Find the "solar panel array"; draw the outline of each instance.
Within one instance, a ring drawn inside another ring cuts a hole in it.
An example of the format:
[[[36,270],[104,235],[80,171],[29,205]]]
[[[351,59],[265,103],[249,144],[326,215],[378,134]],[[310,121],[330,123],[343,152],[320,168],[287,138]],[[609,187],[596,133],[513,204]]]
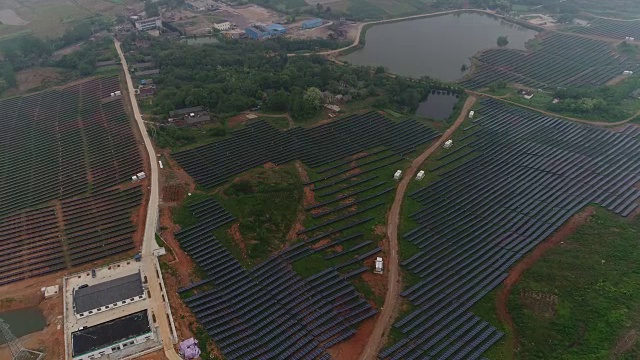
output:
[[[198,224],[180,231],[176,236],[182,247],[208,275],[207,279],[180,290],[184,294],[187,290],[200,289],[199,293],[184,300],[201,324],[227,358],[234,359],[329,359],[326,349],[352,336],[358,323],[374,315],[376,311],[336,269],[331,268],[305,279],[291,269],[290,262],[313,251],[302,243],[292,247],[250,270],[245,270],[210,232],[214,229],[235,219],[214,200],[206,200],[189,207],[199,220]],[[213,286],[209,291],[204,285]]]
[[[233,176],[268,162],[280,164],[299,159],[309,166],[313,167],[320,166],[377,146],[384,146],[398,154],[406,154],[435,137],[436,132],[414,120],[408,120],[395,123],[374,111],[365,114],[348,116],[339,120],[311,128],[296,128],[285,131],[280,131],[263,121],[254,122],[241,129],[234,131],[233,136],[218,142],[175,153],[174,157],[187,172],[200,184],[209,188],[224,183]]]
[[[581,26],[574,29],[573,31],[577,33],[591,35],[604,36],[616,39],[623,40],[628,37],[632,37],[636,39],[640,39],[640,21],[630,21],[607,19],[593,19],[588,26]]]
[[[629,127],[620,132],[573,123],[506,106],[494,101],[485,101],[479,118],[474,121],[473,132],[456,144],[456,159],[448,166],[438,171],[440,179],[409,195],[423,206],[410,217],[419,225],[404,235],[404,241],[409,241],[421,248],[418,253],[402,262],[402,266],[420,278],[420,282],[404,291],[402,295],[416,306],[416,310],[396,322],[394,326],[408,336],[380,352],[379,357],[394,359],[477,358],[504,334],[467,311],[505,278],[507,269],[589,203],[596,203],[622,216],[627,216],[639,207],[640,190],[633,186],[640,180],[640,128]]]
[[[132,249],[134,245],[131,237],[134,231],[131,220],[131,211],[141,203],[141,192],[138,186],[122,191],[112,188],[130,180],[131,176],[142,170],[142,164],[134,135],[121,98],[109,96],[120,88],[118,76],[91,79],[69,87],[1,100],[0,109],[0,215],[0,285],[66,268]]]
[[[486,87],[498,81],[513,82],[536,88],[588,85],[597,86],[602,85],[617,76],[622,75],[625,70],[637,70],[640,65],[636,62],[616,53],[609,42],[590,39],[574,35],[557,33],[552,33],[541,39],[537,48],[529,51],[501,48],[484,51],[475,57],[479,65],[470,77],[461,82],[462,86],[475,89]]]
[[[75,196],[93,190],[104,189],[126,181],[143,169],[139,153],[121,97],[110,98],[109,93],[119,90],[118,76],[90,80],[74,86],[0,101],[0,155],[0,206],[0,218],[17,211],[41,204],[47,201]],[[102,102],[105,97],[112,101]]]

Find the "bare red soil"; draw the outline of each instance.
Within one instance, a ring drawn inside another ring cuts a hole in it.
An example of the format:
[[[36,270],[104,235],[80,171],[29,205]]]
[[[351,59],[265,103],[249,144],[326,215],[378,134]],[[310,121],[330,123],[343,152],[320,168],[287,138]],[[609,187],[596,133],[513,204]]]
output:
[[[585,223],[595,210],[592,206],[587,208],[570,218],[555,234],[541,243],[525,258],[514,266],[509,272],[508,276],[503,283],[503,286],[496,298],[496,309],[499,320],[508,327],[513,335],[506,341],[512,341],[510,348],[514,349],[514,352],[511,357],[515,359],[515,353],[519,347],[517,334],[511,316],[508,311],[507,302],[511,294],[512,289],[518,282],[525,271],[531,267],[550,249],[560,243],[575,231],[581,225]]]

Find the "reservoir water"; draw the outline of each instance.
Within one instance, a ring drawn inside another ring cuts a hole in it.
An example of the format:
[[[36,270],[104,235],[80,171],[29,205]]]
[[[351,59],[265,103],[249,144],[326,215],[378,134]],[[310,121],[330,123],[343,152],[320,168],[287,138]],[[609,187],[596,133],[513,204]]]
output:
[[[428,95],[425,101],[420,103],[416,111],[416,115],[439,121],[448,119],[452,112],[459,97],[459,95],[445,91],[437,90],[432,90]]]
[[[46,320],[42,312],[39,308],[35,307],[33,308],[27,308],[0,312],[0,319],[4,320],[4,322],[8,324],[10,330],[17,339],[25,335],[44,329],[46,324]],[[0,335],[0,345],[4,344],[4,338]]]
[[[445,81],[455,81],[465,75],[461,70],[463,64],[470,66],[469,58],[481,50],[497,47],[497,37],[507,35],[509,44],[505,47],[516,49],[525,49],[525,43],[536,36],[537,32],[499,19],[489,15],[477,13],[459,13],[428,18],[424,18],[374,26],[367,31],[365,37],[365,47],[339,59],[360,65],[385,66],[390,72],[404,76],[419,77],[425,75]]]

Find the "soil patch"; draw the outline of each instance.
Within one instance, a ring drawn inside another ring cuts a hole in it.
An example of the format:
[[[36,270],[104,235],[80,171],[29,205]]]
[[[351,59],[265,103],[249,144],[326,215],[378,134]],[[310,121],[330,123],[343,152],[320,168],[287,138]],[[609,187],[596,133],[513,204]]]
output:
[[[277,165],[271,162],[268,162],[264,164],[264,168],[267,169],[273,169],[277,167]]]
[[[520,296],[520,300],[523,305],[532,312],[542,318],[552,319],[557,314],[558,296],[556,295],[550,294],[532,290],[526,290],[522,289]]]
[[[180,203],[185,197],[185,187],[177,184],[170,184],[163,187],[162,192],[162,198],[163,202],[176,203]]]
[[[575,215],[549,238],[541,243],[525,258],[514,266],[509,272],[508,276],[503,283],[503,286],[496,298],[496,309],[498,318],[504,325],[510,329],[512,334],[511,341],[513,342],[510,347],[517,351],[518,347],[518,339],[511,316],[508,311],[507,304],[512,289],[518,282],[523,273],[532,266],[543,256],[546,251],[560,243],[575,231],[578,227],[586,222],[590,216],[594,214],[595,210],[592,206],[587,208]],[[511,357],[515,359],[515,352]]]
[[[615,346],[612,351],[612,358],[615,359],[619,358],[623,354],[627,352],[633,348],[636,343],[637,339],[637,330],[630,330],[625,335],[624,333],[618,341],[617,341]]]
[[[375,317],[365,320],[357,330],[357,332],[350,338],[328,349],[328,352],[331,356],[331,358],[339,360],[350,360],[357,359],[363,351],[373,330]]]
[[[16,78],[17,86],[19,92],[25,92],[38,87],[50,85],[61,80],[61,70],[56,68],[42,67],[36,67],[16,72]]]
[[[231,236],[231,237],[241,251],[243,258],[248,261],[247,256],[247,250],[245,241],[240,231],[239,226],[239,222],[235,222],[229,229],[228,232]]]

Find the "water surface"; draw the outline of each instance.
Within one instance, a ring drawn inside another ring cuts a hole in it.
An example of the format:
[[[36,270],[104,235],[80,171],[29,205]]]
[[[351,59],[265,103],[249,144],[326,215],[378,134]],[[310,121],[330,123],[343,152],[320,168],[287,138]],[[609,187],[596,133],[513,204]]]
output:
[[[4,320],[4,322],[8,324],[10,330],[17,339],[25,335],[42,330],[46,324],[46,320],[41,310],[36,307],[28,308],[0,312],[0,319]],[[5,343],[4,337],[0,336],[0,345]]]
[[[437,90],[432,90],[425,101],[421,102],[416,112],[416,115],[439,121],[448,119],[452,112],[459,97],[459,95],[445,91]]]
[[[536,32],[485,14],[473,13],[458,13],[435,17],[410,20],[395,23],[376,25],[366,32],[365,47],[340,58],[355,64],[362,65],[385,66],[393,73],[406,76],[419,77],[425,75],[447,81],[459,80],[465,74],[460,70],[463,64],[470,66],[469,59],[480,50],[497,47],[497,37],[508,36],[508,48],[525,49],[525,43],[537,34]]]

